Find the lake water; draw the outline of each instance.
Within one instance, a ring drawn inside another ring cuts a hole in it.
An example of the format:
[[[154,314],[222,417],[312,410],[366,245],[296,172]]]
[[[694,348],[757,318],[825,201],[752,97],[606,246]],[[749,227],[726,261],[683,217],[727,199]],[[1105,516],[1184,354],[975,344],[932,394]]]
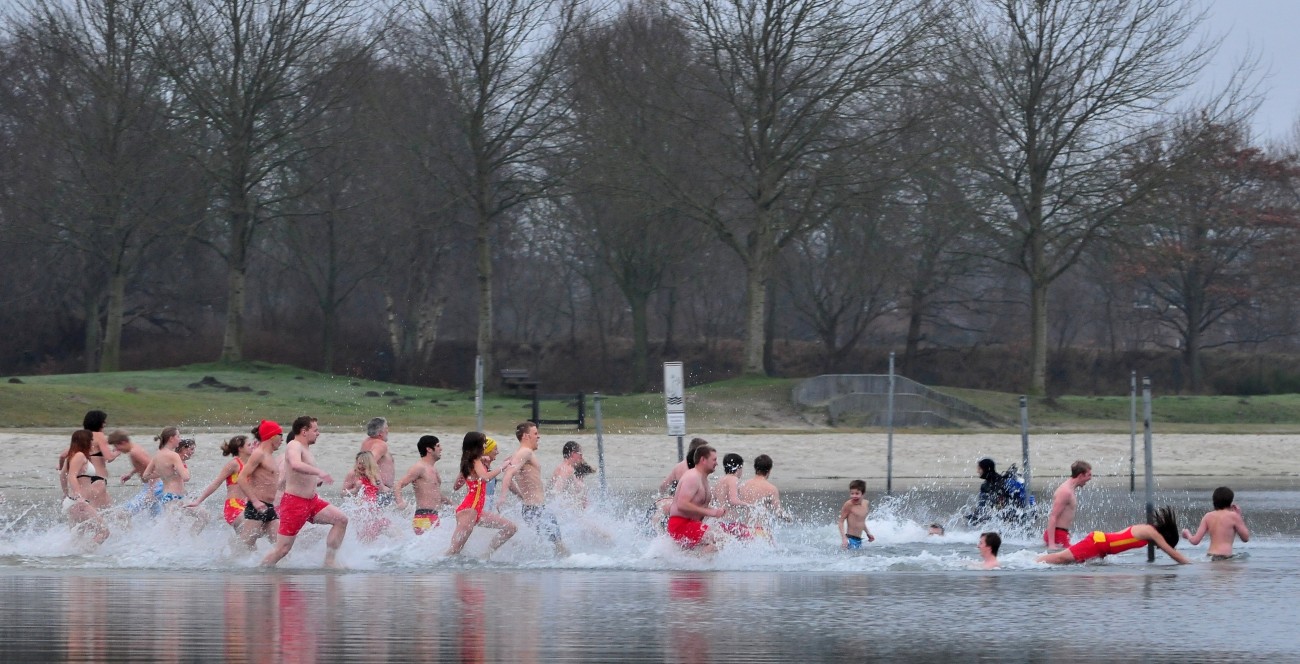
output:
[[[217,518],[196,536],[183,524],[145,519],[117,525],[106,544],[90,552],[55,514],[56,489],[10,488],[0,509],[0,661],[485,661],[683,661],[1224,662],[1298,661],[1300,616],[1292,604],[1300,589],[1300,491],[1240,491],[1237,498],[1255,535],[1238,561],[1204,562],[1204,547],[1178,547],[1198,563],[1181,567],[1160,556],[1152,565],[1142,551],[1111,557],[1102,563],[1052,568],[1034,563],[1042,522],[1018,529],[1002,525],[1004,570],[975,571],[977,530],[964,528],[960,516],[969,493],[920,491],[875,500],[870,525],[878,540],[859,553],[840,552],[833,518],[843,497],[839,492],[789,492],[784,496],[796,519],[776,531],[776,546],[741,542],[709,560],[682,553],[666,540],[639,531],[648,496],[634,491],[616,494],[583,513],[563,513],[562,525],[573,556],[557,561],[546,542],[526,527],[489,562],[479,561],[490,532],[476,532],[463,559],[446,559],[449,525],[416,538],[397,514],[398,533],[364,545],[350,532],[339,557],[347,572],[321,571],[324,528],[308,526],[291,555],[275,571],[256,568],[257,558],[233,547],[227,526]],[[1079,526],[1113,531],[1143,519],[1142,493],[1084,488]],[[1173,504],[1189,529],[1209,506],[1209,492],[1161,492],[1157,504]],[[943,520],[951,527],[945,537],[927,536],[924,523]],[[205,504],[215,517],[221,492]]]

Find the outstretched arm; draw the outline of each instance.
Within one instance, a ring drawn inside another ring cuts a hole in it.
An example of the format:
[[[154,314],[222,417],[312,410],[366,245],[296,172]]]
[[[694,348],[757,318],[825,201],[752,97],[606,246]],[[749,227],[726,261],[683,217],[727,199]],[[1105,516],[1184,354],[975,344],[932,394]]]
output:
[[[226,478],[236,470],[237,462],[233,459],[224,465],[222,469],[214,479],[197,499],[185,506],[188,507],[196,507],[206,500],[213,493],[214,493]]]
[[[1199,545],[1202,540],[1208,531],[1208,520],[1209,516],[1208,514],[1202,518],[1195,534],[1191,533],[1188,529],[1184,528],[1181,532],[1183,538],[1187,540],[1190,545]]]

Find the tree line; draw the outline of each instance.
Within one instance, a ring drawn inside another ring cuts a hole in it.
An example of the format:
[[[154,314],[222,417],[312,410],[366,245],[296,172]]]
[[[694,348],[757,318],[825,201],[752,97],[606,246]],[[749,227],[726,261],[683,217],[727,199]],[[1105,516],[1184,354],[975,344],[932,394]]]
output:
[[[471,343],[489,373],[532,349],[562,345],[573,364],[613,353],[620,358],[606,385],[641,391],[656,381],[651,358],[684,344],[736,347],[738,372],[778,374],[782,347],[816,345],[820,371],[836,372],[865,349],[898,348],[904,372],[928,349],[997,346],[1025,360],[1014,381],[1031,394],[1047,391],[1050,350],[1177,348],[1191,391],[1205,390],[1202,353],[1217,346],[1289,352],[1300,326],[1294,310],[1298,163],[1292,146],[1262,146],[1250,133],[1249,69],[1217,91],[1186,101],[1216,44],[1200,37],[1205,17],[1188,0],[645,0],[615,5],[560,0],[22,0],[9,9],[0,43],[0,300],[5,310],[0,371],[113,371],[172,359],[291,360],[333,372],[374,373],[373,358],[382,356],[388,378],[452,384],[438,356]]]

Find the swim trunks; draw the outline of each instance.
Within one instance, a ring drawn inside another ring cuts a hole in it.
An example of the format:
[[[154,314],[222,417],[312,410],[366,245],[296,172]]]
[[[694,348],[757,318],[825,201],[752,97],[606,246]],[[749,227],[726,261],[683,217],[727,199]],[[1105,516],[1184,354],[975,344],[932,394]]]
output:
[[[266,503],[265,511],[256,509],[251,501],[247,501],[244,508],[243,515],[246,520],[268,523],[279,520],[279,517],[274,504]]]
[[[754,534],[747,525],[739,522],[726,522],[719,524],[719,528],[723,531],[741,540],[748,540],[753,539]]]
[[[236,519],[243,515],[247,501],[234,498],[228,498],[223,508],[223,517],[228,524],[233,524]]]
[[[282,497],[281,502],[276,508],[280,515],[279,535],[293,537],[297,535],[307,522],[311,521],[320,512],[330,505],[316,494],[310,499],[301,497],[293,494],[285,493]]]
[[[1058,527],[1055,530],[1055,537],[1054,544],[1059,547],[1068,548],[1070,545],[1068,529]],[[1054,543],[1048,538],[1048,531],[1045,531],[1043,535],[1044,542],[1050,545]]]
[[[561,537],[557,520],[554,515],[543,505],[522,505],[522,512],[524,521],[535,527],[538,533],[553,543],[560,541]]]
[[[159,502],[163,492],[163,483],[160,479],[144,483],[136,495],[123,504],[123,507],[128,514],[135,515],[147,509],[155,516],[161,515],[161,506]]]
[[[668,521],[667,532],[681,546],[686,549],[691,549],[700,545],[709,528],[700,521],[694,520],[679,516],[671,516]]]
[[[1231,560],[1237,557],[1236,554],[1207,554],[1208,559],[1213,562],[1215,562]]]
[[[158,497],[158,505],[160,506],[173,501],[180,501],[184,499],[184,495],[170,492],[165,492]]]
[[[850,550],[857,550],[861,549],[862,543],[863,541],[861,537],[857,537],[850,535],[846,535],[847,540],[848,544],[847,549]]]
[[[1124,531],[1115,533],[1106,533],[1099,531],[1095,531],[1085,536],[1068,549],[1077,562],[1081,562],[1094,558],[1102,557],[1145,546],[1147,541],[1133,537],[1130,527]]]
[[[467,480],[468,493],[460,505],[456,508],[457,513],[469,509],[476,511],[476,522],[481,516],[486,500],[486,480]]]
[[[440,525],[440,521],[438,513],[436,509],[417,508],[412,523],[415,535],[421,535],[425,532]]]

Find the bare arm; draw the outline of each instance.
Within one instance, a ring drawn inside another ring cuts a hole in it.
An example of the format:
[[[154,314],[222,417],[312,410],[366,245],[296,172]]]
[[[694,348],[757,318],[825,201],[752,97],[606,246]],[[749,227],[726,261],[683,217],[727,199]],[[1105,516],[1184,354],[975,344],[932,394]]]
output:
[[[1209,516],[1208,514],[1202,518],[1195,534],[1193,534],[1186,528],[1182,529],[1182,536],[1187,540],[1190,545],[1199,545],[1202,540],[1208,531],[1208,524]]]
[[[1157,533],[1153,533],[1154,537],[1152,541],[1166,554],[1175,561],[1180,564],[1190,564],[1189,560],[1173,548]]]
[[[248,498],[248,502],[253,505],[256,510],[263,511],[266,509],[266,503],[256,498],[251,482],[254,471],[260,467],[264,463],[265,456],[260,450],[256,450],[252,454],[242,470],[238,479],[237,484]],[[260,503],[262,507],[256,507]]]
[[[731,482],[728,487],[727,498],[728,503],[732,505],[748,506],[752,506],[753,502],[745,502],[741,500],[738,491],[739,482]]]
[[[496,509],[499,511],[504,504],[508,493],[518,469],[526,463],[528,455],[531,454],[531,450],[521,450],[519,456],[520,460],[518,465],[513,465],[515,458],[513,455],[498,472],[504,470],[505,474],[501,482],[502,489],[498,494],[495,503]]]
[[[394,496],[396,505],[401,509],[405,509],[406,503],[402,495],[404,487],[412,483],[419,477],[421,470],[419,463],[412,466],[396,484],[394,488]]]
[[[1244,521],[1244,517],[1240,514],[1240,510],[1235,504],[1231,507],[1235,513],[1236,511],[1236,517],[1234,525],[1234,529],[1242,542],[1248,542],[1250,539],[1250,532]]]
[[[839,517],[837,521],[837,528],[842,541],[842,548],[847,548],[846,526],[849,515],[849,503],[846,502],[839,513]]]
[[[79,466],[86,464],[86,458],[82,453],[78,452],[68,459],[61,474],[67,495],[75,500],[82,501],[86,500],[82,494],[79,485],[72,469]],[[78,459],[81,459],[81,464],[77,464]]]
[[[343,485],[343,493],[350,495],[356,495],[361,487],[358,474],[354,471],[348,472]]]
[[[303,460],[303,449],[301,445],[291,443],[288,447],[284,461],[288,465],[288,469],[299,473],[316,476],[325,481],[329,476],[325,471],[309,464]],[[331,483],[332,479],[326,482]]]
[[[158,479],[160,479],[155,467],[157,458],[155,455],[155,458],[150,460],[144,471],[141,472],[141,479],[146,482]]]
[[[870,533],[867,520],[870,508],[870,502],[864,499],[863,502],[865,507],[863,517],[863,529],[864,533],[867,537],[869,542],[874,542],[874,536]]]
[[[106,463],[114,460],[121,454],[116,449],[108,444],[107,437],[97,436],[96,435],[98,448],[102,455]]]
[[[1052,508],[1049,513],[1046,530],[1047,536],[1047,550],[1059,548],[1056,543],[1055,533],[1059,520],[1065,509],[1067,502],[1054,495]]]
[[[678,481],[681,475],[679,468],[683,467],[680,462],[672,468],[659,487],[659,493],[666,493],[673,482]]]
[[[187,507],[196,507],[210,497],[230,474],[233,474],[238,467],[237,461],[234,459],[226,463],[216,477],[205,489],[199,498],[188,504]]]

